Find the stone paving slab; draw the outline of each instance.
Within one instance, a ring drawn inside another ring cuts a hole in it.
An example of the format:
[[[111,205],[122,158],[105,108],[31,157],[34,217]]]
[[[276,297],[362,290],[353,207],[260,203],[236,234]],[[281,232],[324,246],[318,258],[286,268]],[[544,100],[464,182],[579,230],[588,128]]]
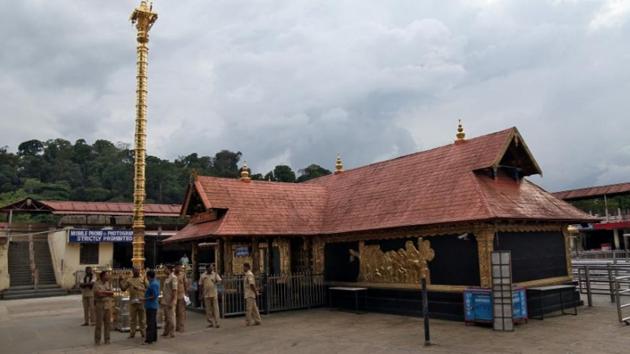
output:
[[[357,314],[327,309],[287,312],[263,316],[263,326],[245,328],[243,318],[224,319],[221,329],[205,328],[204,316],[189,312],[188,331],[172,339],[159,338],[157,344],[143,346],[139,338],[127,339],[127,333],[112,332],[112,344],[98,347],[92,346],[93,327],[81,327],[82,313],[79,295],[59,298],[0,301],[0,353],[44,353],[48,354],[111,353],[300,353],[326,354],[341,353],[355,354],[382,353],[390,354],[423,352],[432,353],[628,353],[630,346],[630,327],[617,324],[615,308],[605,299],[598,299],[594,308],[579,308],[579,316],[556,316],[547,318],[543,321],[531,320],[510,333],[499,333],[485,327],[465,325],[459,322],[432,320],[431,327],[434,346],[423,347],[422,321],[418,318],[373,313]]]

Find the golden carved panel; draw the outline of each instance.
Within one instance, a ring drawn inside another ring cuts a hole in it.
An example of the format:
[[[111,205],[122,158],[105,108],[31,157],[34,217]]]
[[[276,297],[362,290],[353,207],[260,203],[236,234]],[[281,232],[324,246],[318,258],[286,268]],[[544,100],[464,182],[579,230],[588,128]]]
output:
[[[383,252],[379,245],[365,245],[364,241],[359,242],[359,251],[350,250],[350,256],[352,260],[356,259],[360,261],[360,265],[359,282],[390,283],[418,283],[422,276],[426,276],[427,283],[430,283],[430,275],[427,263],[433,259],[435,255],[434,251],[430,246],[430,241],[419,238],[417,244],[412,241],[407,241],[404,248]]]

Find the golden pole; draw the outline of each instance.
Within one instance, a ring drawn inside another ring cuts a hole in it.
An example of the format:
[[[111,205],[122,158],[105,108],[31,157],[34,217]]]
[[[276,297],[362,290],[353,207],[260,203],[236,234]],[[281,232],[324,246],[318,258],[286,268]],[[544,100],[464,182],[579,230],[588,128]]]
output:
[[[148,45],[149,37],[149,31],[157,19],[157,14],[152,11],[152,6],[143,0],[137,8],[135,8],[130,18],[132,24],[135,24],[137,31],[137,72],[135,138],[134,155],[134,190],[133,237],[132,245],[133,247],[133,253],[132,260],[133,266],[140,269],[144,269],[144,236],[145,226],[144,222],[145,180],[146,138],[147,104],[146,100],[148,91],[147,86]]]

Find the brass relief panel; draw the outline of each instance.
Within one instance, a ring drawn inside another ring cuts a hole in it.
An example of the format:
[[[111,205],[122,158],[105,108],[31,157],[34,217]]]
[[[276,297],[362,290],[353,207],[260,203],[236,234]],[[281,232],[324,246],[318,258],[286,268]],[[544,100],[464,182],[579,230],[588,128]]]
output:
[[[394,250],[383,252],[379,245],[365,245],[364,241],[359,241],[359,251],[350,250],[350,254],[351,260],[358,260],[360,264],[359,282],[388,283],[418,283],[421,276],[425,275],[428,283],[430,283],[430,274],[427,263],[434,258],[434,251],[430,246],[430,241],[420,238],[415,242],[410,240],[405,243],[405,247],[395,251]]]

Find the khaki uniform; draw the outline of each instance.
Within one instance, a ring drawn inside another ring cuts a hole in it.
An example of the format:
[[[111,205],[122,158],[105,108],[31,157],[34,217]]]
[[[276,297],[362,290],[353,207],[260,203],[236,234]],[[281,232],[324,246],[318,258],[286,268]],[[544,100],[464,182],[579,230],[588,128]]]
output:
[[[100,344],[101,338],[101,332],[104,331],[103,335],[105,343],[109,343],[110,339],[111,318],[113,306],[113,296],[99,296],[96,294],[100,291],[112,291],[112,287],[110,282],[102,282],[98,279],[94,284],[95,307],[96,317],[95,337],[94,338],[96,344]]]
[[[218,305],[218,298],[217,283],[222,280],[220,276],[214,271],[209,274],[207,272],[201,275],[199,283],[201,284],[203,293],[203,298],[206,314],[207,321],[211,325],[215,327],[219,327],[219,315],[220,313]]]
[[[96,321],[95,313],[94,294],[94,290],[93,290],[95,275],[89,280],[85,279],[84,283],[82,283],[81,291],[82,295],[82,301],[84,313],[84,324],[94,324]]]
[[[140,277],[133,277],[123,281],[121,285],[121,290],[130,292],[129,293],[130,337],[134,337],[137,329],[139,328],[142,337],[145,337],[145,332],[146,326],[144,306],[143,301],[148,282]]]
[[[176,331],[180,332],[184,332],[185,328],[186,314],[186,306],[185,297],[188,285],[188,280],[183,269],[177,277],[178,286],[177,291],[176,316]]]
[[[164,282],[163,290],[162,305],[163,310],[164,314],[164,329],[163,336],[167,336],[174,337],[175,331],[175,307],[172,302],[174,301],[172,291],[179,289],[177,278],[172,272]]]
[[[253,273],[250,270],[245,273],[244,280],[244,296],[246,303],[246,323],[249,327],[253,319],[255,325],[261,324],[261,319],[257,305],[256,300],[257,294],[251,289],[251,285],[255,285],[255,278]]]

